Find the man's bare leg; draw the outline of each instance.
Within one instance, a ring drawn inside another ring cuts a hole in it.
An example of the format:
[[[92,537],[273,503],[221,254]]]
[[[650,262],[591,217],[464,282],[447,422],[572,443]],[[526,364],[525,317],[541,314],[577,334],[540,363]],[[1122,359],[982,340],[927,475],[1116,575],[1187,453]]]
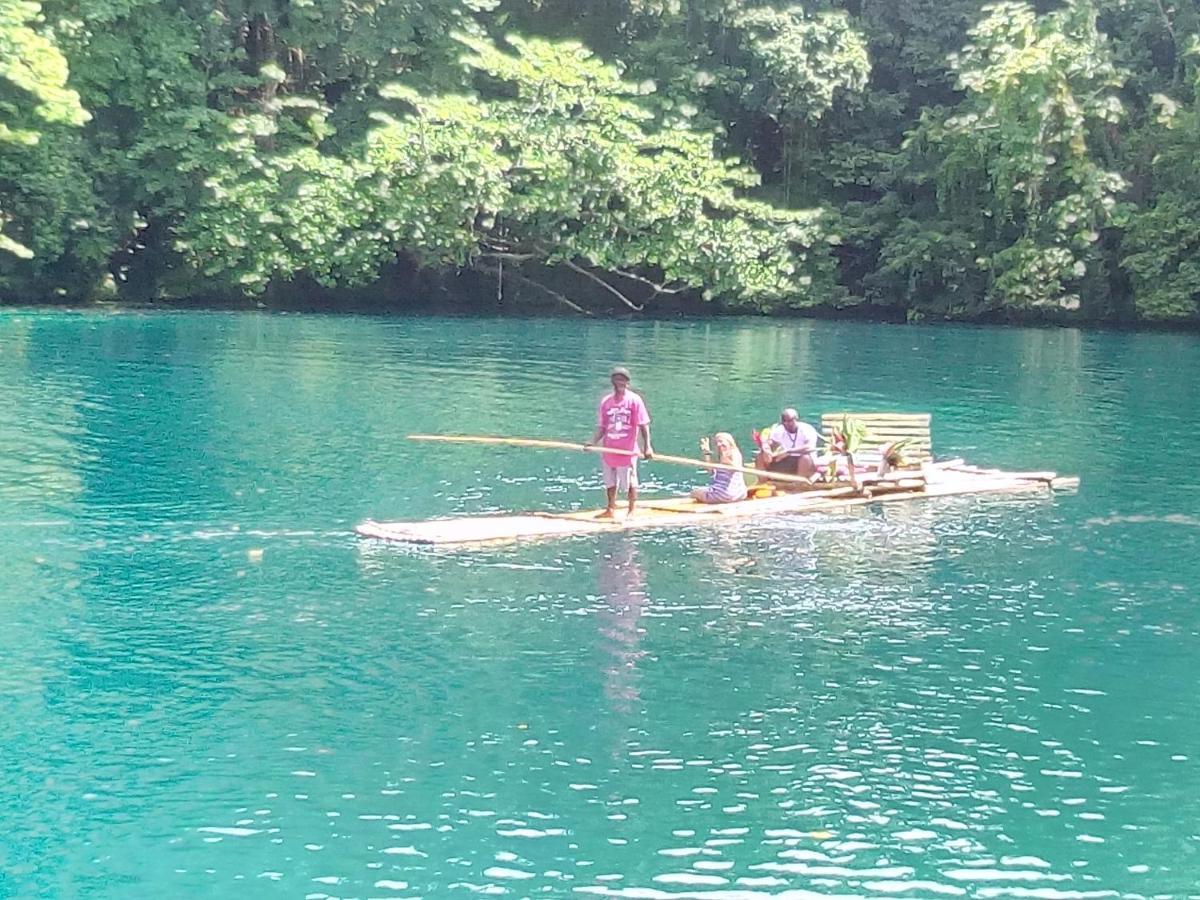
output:
[[[807,456],[797,458],[795,473],[797,476],[809,479],[810,481],[814,480],[819,471],[811,457]]]
[[[631,486],[628,492],[628,499],[627,518],[633,516],[635,509],[637,497],[637,489]]]
[[[607,505],[605,511],[599,514],[596,518],[600,518],[611,519],[615,518],[616,492],[616,486],[606,488]]]
[[[755,461],[755,467],[762,471],[758,477],[759,481],[764,483],[773,481],[772,476],[779,473],[777,468],[778,464],[767,451],[760,451],[756,454]],[[775,481],[774,483],[778,486],[783,483]],[[776,469],[771,468],[776,465]]]

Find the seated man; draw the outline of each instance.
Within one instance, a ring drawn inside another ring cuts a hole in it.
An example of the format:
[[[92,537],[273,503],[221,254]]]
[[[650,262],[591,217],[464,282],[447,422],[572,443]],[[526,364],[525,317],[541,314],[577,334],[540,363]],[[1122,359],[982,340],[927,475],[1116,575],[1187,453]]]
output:
[[[789,408],[782,411],[779,423],[773,426],[763,441],[755,462],[756,467],[771,472],[776,472],[815,480],[819,473],[819,466],[817,454],[819,437],[817,432],[810,424],[799,421],[797,410]]]

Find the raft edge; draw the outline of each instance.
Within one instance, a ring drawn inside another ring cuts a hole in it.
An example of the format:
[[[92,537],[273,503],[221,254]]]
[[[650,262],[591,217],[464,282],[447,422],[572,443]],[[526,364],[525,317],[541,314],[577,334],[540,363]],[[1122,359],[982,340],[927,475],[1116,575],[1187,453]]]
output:
[[[885,503],[969,494],[1051,492],[1078,488],[1081,480],[1075,476],[1059,476],[1053,472],[1010,473],[994,470],[961,472],[928,481],[920,488],[873,494],[866,492],[848,496],[839,492],[786,493],[767,498],[743,501],[712,510],[655,506],[655,500],[646,501],[642,509],[658,511],[656,515],[637,515],[631,520],[597,521],[593,518],[600,510],[585,510],[560,513],[545,511],[443,518],[419,521],[380,522],[370,519],[355,527],[355,533],[362,537],[420,546],[461,547],[492,545],[558,537],[582,536],[659,527],[689,527],[731,522],[757,514],[773,515],[825,513],[872,503]],[[656,501],[660,504],[686,504],[686,495]],[[508,532],[479,528],[489,523],[508,524]],[[552,527],[551,522],[560,523],[561,527]]]

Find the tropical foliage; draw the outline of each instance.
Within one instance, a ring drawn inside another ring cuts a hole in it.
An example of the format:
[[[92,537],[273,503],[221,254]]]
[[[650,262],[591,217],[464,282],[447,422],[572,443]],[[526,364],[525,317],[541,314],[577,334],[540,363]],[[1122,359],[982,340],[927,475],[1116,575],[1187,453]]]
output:
[[[183,0],[0,0],[0,299],[114,298],[134,301],[312,292],[333,304],[351,291],[385,294],[416,274],[469,302],[516,294],[585,310],[704,305],[760,311],[858,308],[864,315],[1175,322],[1200,320],[1200,110],[1196,108],[1200,19],[1194,4],[1150,0],[888,0],[597,0],[229,0],[215,5]]]
[[[44,22],[40,5],[32,0],[0,0],[0,152],[5,153],[4,159],[38,159],[29,149],[41,143],[43,129],[58,125],[81,125],[87,117],[74,90],[67,87],[68,68],[67,61],[54,42],[52,34],[44,34],[39,28]],[[0,191],[0,252],[28,259],[33,255],[29,248],[3,233],[2,228],[19,212],[4,193]],[[43,167],[54,162],[44,154],[40,154]]]

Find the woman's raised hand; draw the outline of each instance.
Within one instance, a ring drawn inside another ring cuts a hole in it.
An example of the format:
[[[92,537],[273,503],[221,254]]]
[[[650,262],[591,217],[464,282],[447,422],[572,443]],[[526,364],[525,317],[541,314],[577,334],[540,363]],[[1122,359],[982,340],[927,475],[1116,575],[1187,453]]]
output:
[[[708,437],[701,437],[699,443],[700,449],[703,454],[711,455],[711,445]]]

